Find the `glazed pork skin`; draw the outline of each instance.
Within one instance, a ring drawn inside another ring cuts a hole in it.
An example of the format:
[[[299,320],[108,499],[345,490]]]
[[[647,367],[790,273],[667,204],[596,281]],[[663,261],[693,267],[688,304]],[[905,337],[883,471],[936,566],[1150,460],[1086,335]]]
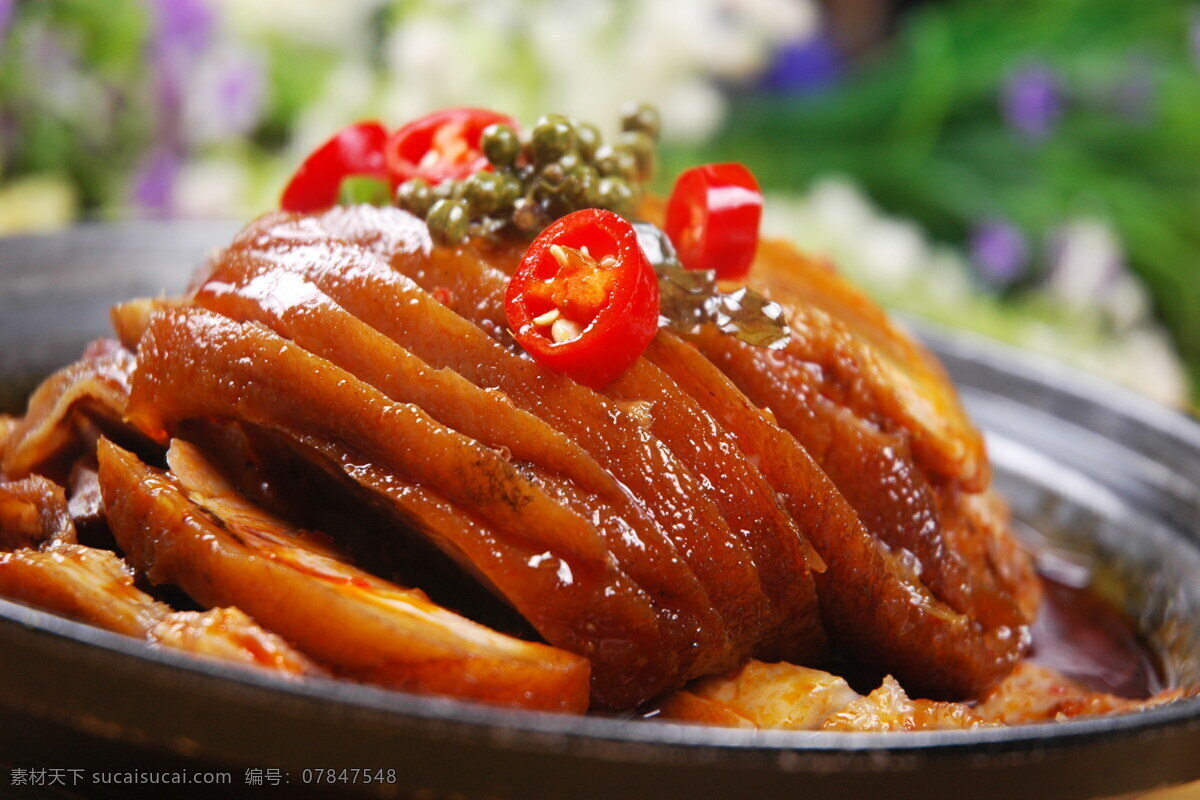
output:
[[[203,612],[175,611],[133,586],[133,573],[113,552],[66,543],[45,551],[22,550],[0,553],[0,596],[160,646],[244,665],[269,669],[285,676],[320,675],[326,672],[279,637],[261,628],[236,608],[218,608]]]
[[[217,475],[197,451],[177,442],[169,456],[187,480],[149,468],[128,452],[102,440],[99,447],[100,481],[113,533],[134,564],[154,582],[177,584],[204,605],[235,604],[341,675],[420,693],[445,694],[502,705],[580,712],[588,705],[588,662],[563,651],[501,635],[432,604],[420,591],[403,589],[369,575],[338,558],[324,537],[298,532],[244,500]]]
[[[96,433],[88,428],[98,424],[114,430],[123,428],[122,419],[129,391],[129,380],[135,366],[134,354],[113,340],[100,339],[90,344],[79,361],[62,368],[44,380],[29,398],[24,416],[0,427],[0,473],[11,479],[23,478],[35,472],[45,474],[59,469],[68,470],[71,456],[92,448]]]
[[[651,360],[735,438],[778,492],[796,523],[830,568],[815,574],[824,624],[839,648],[857,660],[895,674],[918,694],[949,698],[978,697],[1004,677],[1029,646],[1029,629],[1041,595],[1030,561],[1011,535],[1004,507],[989,489],[990,475],[982,438],[970,423],[939,363],[829,268],[778,242],[765,242],[756,263],[757,286],[786,304],[793,338],[782,351],[752,347],[709,328],[687,338],[704,358],[694,358],[672,333],[661,331],[645,355],[608,392],[650,401]],[[319,216],[299,219],[268,215],[239,238],[244,248],[271,235],[296,242],[313,240],[315,229],[379,253],[427,290],[442,288],[451,307],[501,342],[515,348],[504,334],[503,290],[520,254],[516,248],[470,244],[457,249],[435,248],[409,234],[405,213],[393,209],[335,208]],[[768,540],[769,527],[754,535]]]
[[[237,609],[223,608],[201,613],[175,611],[134,586],[132,570],[112,551],[77,545],[76,532],[62,488],[42,476],[33,475],[16,482],[0,482],[0,549],[0,596],[151,643],[232,662],[265,667],[291,676],[324,672],[278,637],[257,626]]]
[[[454,272],[463,283],[452,306],[462,313],[506,281],[503,274],[483,269],[455,251],[431,248],[422,228],[402,211],[353,208],[310,217],[271,214],[249,227],[211,270],[196,296],[196,302],[239,317],[251,313],[229,302],[230,293],[270,306],[248,272],[266,270],[269,261],[276,271],[298,273],[345,309],[435,367],[451,369],[485,390],[503,392],[512,402],[568,436],[624,485],[633,498],[613,498],[630,524],[652,519],[679,553],[675,560],[695,573],[734,640],[712,656],[709,642],[721,629],[712,619],[688,624],[685,636],[703,636],[700,648],[692,648],[696,663],[681,670],[691,676],[728,668],[768,640],[778,654],[802,660],[818,657],[825,639],[817,618],[810,571],[822,565],[757,468],[739,450],[729,434],[662,372],[646,361],[603,396],[543,369],[497,343],[495,321],[473,315],[458,315],[412,283],[419,279],[431,290],[431,271]],[[382,253],[393,253],[393,268],[405,261],[404,276],[377,261]],[[687,586],[675,565],[675,594]],[[690,600],[686,613],[698,614]],[[473,295],[464,287],[479,283]],[[637,532],[646,541],[644,523]]]
[[[779,652],[803,659],[819,656],[825,642],[817,616],[808,560],[818,563],[764,481],[728,439],[716,442],[717,456],[745,471],[748,482],[731,482],[718,503],[711,479],[686,466],[685,457],[696,462],[692,438],[669,443],[653,418],[704,417],[682,392],[652,407],[648,420],[644,402],[604,397],[503,348],[477,326],[459,316],[364,249],[346,244],[311,226],[312,218],[299,218],[296,229],[269,232],[214,259],[193,298],[196,304],[234,319],[260,322],[395,399],[419,403],[423,412],[453,428],[467,427],[454,405],[457,397],[470,398],[468,389],[503,398],[522,413],[509,418],[529,430],[528,438],[508,444],[513,428],[480,430],[488,443],[537,460],[517,465],[533,482],[598,522],[603,536],[622,570],[652,599],[666,646],[635,646],[638,658],[679,661],[640,691],[625,689],[619,707],[627,708],[681,684],[690,677],[734,666],[765,641],[775,639]],[[603,470],[603,480],[567,473],[528,446],[548,432],[571,460],[583,455]],[[579,626],[595,625],[595,617],[566,614],[562,598],[549,603],[514,604],[554,645],[570,646],[546,631],[530,613],[548,609]],[[757,537],[740,506],[764,509],[763,536]],[[613,673],[591,652],[582,652],[594,661],[596,680]],[[413,390],[428,387],[435,374],[446,391]],[[627,634],[605,637],[611,651]],[[628,668],[613,679],[630,680]]]

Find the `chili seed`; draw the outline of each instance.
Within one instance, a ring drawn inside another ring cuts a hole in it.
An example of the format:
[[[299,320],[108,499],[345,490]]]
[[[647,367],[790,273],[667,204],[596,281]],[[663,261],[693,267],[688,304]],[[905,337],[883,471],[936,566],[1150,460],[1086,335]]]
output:
[[[561,313],[559,309],[555,308],[547,312],[532,319],[533,324],[538,327],[544,327],[549,326],[559,319]]]
[[[549,247],[549,251],[552,256],[559,265],[560,268],[564,268],[568,266],[569,258],[562,245],[554,244]]]
[[[582,332],[581,326],[573,321],[565,318],[560,317],[553,322],[551,326],[551,338],[556,343],[563,343],[578,338]]]

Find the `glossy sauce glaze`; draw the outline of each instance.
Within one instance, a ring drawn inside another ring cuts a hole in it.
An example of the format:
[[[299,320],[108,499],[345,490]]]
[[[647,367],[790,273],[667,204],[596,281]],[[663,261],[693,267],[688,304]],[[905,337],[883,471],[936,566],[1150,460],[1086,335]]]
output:
[[[1092,590],[1044,578],[1044,598],[1040,613],[1033,627],[1033,644],[1028,659],[1063,674],[1094,690],[1137,699],[1147,698],[1167,687],[1160,660],[1145,640],[1138,635],[1131,620]]]

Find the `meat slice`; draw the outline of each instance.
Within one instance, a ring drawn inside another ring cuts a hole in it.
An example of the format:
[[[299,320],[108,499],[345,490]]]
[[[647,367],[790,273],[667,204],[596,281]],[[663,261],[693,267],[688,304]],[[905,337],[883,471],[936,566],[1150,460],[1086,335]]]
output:
[[[576,513],[551,499],[498,455],[398,404],[320,359],[282,340],[261,326],[239,324],[202,310],[171,311],[155,318],[143,339],[129,414],[151,429],[212,416],[235,418],[278,431],[368,491],[512,603],[548,641],[586,656],[595,662],[597,703],[625,706],[677,676],[649,669],[657,663],[658,624],[644,593],[626,577],[602,547],[599,557],[565,539],[554,520],[564,513],[583,523]],[[538,504],[523,501],[506,514],[494,505],[529,495],[554,512],[538,529]],[[494,479],[478,479],[481,468],[491,469]],[[428,431],[422,441],[416,424]]]
[[[279,637],[260,628],[236,608],[224,608],[203,612],[176,612],[133,586],[132,570],[110,551],[63,543],[45,551],[22,550],[0,553],[0,595],[127,636],[143,639],[148,643],[241,664],[263,667],[288,676],[323,673],[321,669]]]
[[[941,365],[877,305],[837,274],[828,263],[805,257],[787,242],[769,240],[762,242],[757,254],[751,283],[787,307],[792,336],[787,352],[822,369],[822,388],[827,396],[871,422],[890,421],[909,432],[913,451],[919,467],[933,480],[960,483],[969,491],[983,490],[989,481],[989,467],[981,436],[968,419]]]
[[[772,242],[763,252],[765,288],[786,299],[793,336],[784,352],[754,348],[708,328],[695,338],[703,356],[662,331],[642,358],[606,392],[624,401],[642,403],[652,432],[698,475],[721,487],[722,512],[733,529],[747,532],[763,580],[776,588],[805,571],[783,557],[764,552],[771,544],[820,541],[819,553],[837,564],[836,574],[818,576],[826,622],[845,651],[891,672],[922,693],[953,697],[975,696],[1002,678],[1029,645],[1028,626],[1037,611],[1039,585],[1029,560],[1010,534],[1004,509],[986,489],[989,479],[982,439],[966,417],[940,365],[868,300],[824,267]],[[372,248],[428,290],[443,289],[446,304],[512,348],[504,334],[503,295],[508,273],[519,258],[517,249],[476,244],[454,250],[414,247],[402,237],[366,234],[371,227],[387,227],[387,211],[337,209],[317,218],[326,231]],[[769,523],[775,518],[754,502],[779,493],[801,532],[785,537]],[[803,659],[768,642],[761,653]],[[767,420],[746,401],[743,393],[775,415]],[[753,476],[745,470],[743,452],[754,461]],[[704,356],[731,374],[734,387]],[[871,588],[863,587],[862,574],[872,575]],[[763,520],[750,530],[746,516]]]
[[[76,532],[63,489],[55,483],[39,475],[32,475],[19,481],[0,481],[0,549],[13,550],[24,548],[51,547],[60,544],[75,544]]]
[[[586,660],[557,649],[504,636],[430,603],[423,593],[389,584],[344,562],[324,535],[296,531],[245,501],[210,468],[198,452],[182,443],[175,444],[169,457],[184,479],[151,469],[129,453],[103,440],[99,447],[100,479],[112,532],[135,565],[156,583],[175,583],[204,605],[228,603],[245,609],[254,619],[289,638],[302,650],[347,676],[417,692],[453,695],[496,704],[579,712],[588,704],[588,666]]]
[[[90,345],[80,360],[58,371],[41,383],[28,400],[26,415],[11,426],[0,453],[3,457],[0,470],[11,479],[22,478],[34,472],[53,471],[65,458],[68,468],[72,456],[90,448],[96,436],[94,425],[102,430],[119,431],[123,428],[122,418],[129,390],[129,379],[135,364],[133,354],[112,340],[98,340]]]
[[[236,320],[258,322],[379,389],[397,402],[414,404],[440,422],[495,449],[505,449],[514,460],[535,463],[566,476],[591,491],[611,496],[621,490],[615,480],[569,438],[515,405],[500,391],[480,389],[451,370],[434,369],[398,344],[349,313],[302,276],[280,269],[277,262],[262,253],[232,253],[214,263],[209,280],[198,288],[193,298],[195,304]]]
[[[255,252],[235,252],[220,260],[195,296],[196,303],[238,319],[256,319],[350,371],[396,399],[413,401],[449,425],[572,480],[583,488],[600,493],[605,502],[584,507],[585,514],[600,513],[629,528],[630,524],[611,504],[629,506],[616,481],[572,441],[535,416],[517,408],[501,393],[481,391],[452,372],[432,370],[415,356],[349,314],[301,276],[281,270],[270,256]],[[815,592],[807,575],[809,550],[788,516],[777,505],[773,491],[712,420],[653,366],[646,364],[613,396],[631,398],[622,407],[656,408],[645,414],[635,413],[660,440],[670,444],[679,461],[705,481],[719,508],[746,544],[768,585],[773,611],[762,603],[736,622],[748,638],[761,639],[769,632],[788,645],[787,655],[798,658],[812,657],[822,649],[823,637],[815,612]],[[624,533],[607,537],[620,563],[646,590],[659,597],[675,590],[642,564],[648,561],[645,545],[631,553]],[[532,469],[530,476],[541,485],[553,479]],[[569,503],[586,503],[586,494],[572,492]],[[721,482],[739,491],[716,491],[711,488]]]
[[[238,324],[204,311],[190,309],[163,314],[150,324],[155,336],[144,337],[139,353],[140,362],[128,416],[147,431],[165,430],[173,422],[219,414],[290,432],[344,442],[348,449],[402,477],[423,484],[514,537],[553,549],[556,553],[594,562],[605,559],[604,543],[590,524],[552,500],[524,478],[499,453],[437,423],[414,405],[396,403],[346,372],[283,340],[262,326]]]
[[[968,501],[960,487],[947,484],[934,486],[912,461],[903,432],[888,433],[813,390],[815,368],[790,353],[753,348],[708,328],[691,338],[696,347],[758,407],[770,409],[775,420],[805,449],[849,504],[873,541],[838,538],[857,547],[854,556],[831,548],[829,539],[814,532],[814,543],[831,568],[820,588],[833,595],[822,606],[831,635],[865,663],[880,665],[922,696],[957,698],[980,696],[1005,676],[1030,645],[1029,628],[1037,605],[1038,583],[1027,555],[1013,542],[1004,517],[992,501]],[[876,578],[865,584],[854,572]]]
[[[17,417],[6,414],[0,414],[0,465],[4,464],[3,463],[6,446],[12,432],[16,428],[20,421]],[[2,475],[2,470],[0,470],[0,475]]]
[[[111,551],[77,545],[73,515],[62,488],[42,476],[32,475],[19,481],[0,483],[0,548],[8,552],[0,553],[0,595],[23,603],[155,644],[234,662],[265,667],[287,674],[321,673],[321,669],[291,648],[284,640],[258,627],[237,609],[225,608],[203,612],[177,612],[133,586],[133,571]]]
[[[641,359],[604,392],[607,396],[633,409],[649,431],[669,448],[674,456],[706,485],[730,529],[746,544],[772,608],[749,609],[741,619],[725,621],[757,641],[770,639],[779,655],[802,660],[815,658],[823,649],[824,636],[816,615],[815,591],[809,573],[812,551],[758,469],[744,456],[728,432],[691,397],[655,366]],[[390,237],[369,234],[372,228],[388,228],[391,217],[387,211],[335,209],[317,218],[330,234],[351,240],[379,254],[459,314],[519,353],[507,333],[503,302],[509,272],[521,255],[512,247],[479,245],[454,251],[441,249],[427,253]]]
[[[302,219],[271,226],[255,226],[255,234],[246,233],[244,248],[275,254],[281,268],[303,275],[346,310],[396,342],[434,368],[450,368],[481,388],[502,390],[516,406],[530,412],[572,439],[617,479],[628,492],[619,511],[626,520],[649,519],[668,536],[682,563],[694,574],[693,581],[676,580],[677,596],[696,598],[680,605],[690,619],[683,618],[677,629],[690,641],[684,675],[695,675],[732,666],[756,644],[737,628],[732,639],[724,620],[744,619],[747,608],[761,607],[763,591],[749,548],[729,527],[701,480],[683,465],[663,443],[643,428],[640,420],[631,410],[505,350],[475,325],[453,313],[407,279],[358,247],[339,246],[326,233],[312,230],[311,220]],[[696,597],[695,576],[708,600]]]

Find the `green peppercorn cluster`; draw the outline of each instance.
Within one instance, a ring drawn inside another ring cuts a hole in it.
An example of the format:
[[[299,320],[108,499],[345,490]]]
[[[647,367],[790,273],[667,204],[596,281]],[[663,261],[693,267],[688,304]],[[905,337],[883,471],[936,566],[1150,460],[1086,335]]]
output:
[[[531,237],[561,216],[583,208],[605,208],[627,217],[632,214],[655,167],[655,149],[661,123],[656,109],[645,104],[631,104],[622,110],[621,133],[613,144],[604,143],[598,129],[590,123],[577,122],[557,113],[543,116],[526,136],[519,136],[509,125],[493,124],[483,131],[480,147],[493,168],[459,181],[447,181],[433,186],[418,177],[398,186],[395,200],[400,207],[425,219],[433,239],[444,244],[458,244],[469,236],[495,236],[512,230]]]

